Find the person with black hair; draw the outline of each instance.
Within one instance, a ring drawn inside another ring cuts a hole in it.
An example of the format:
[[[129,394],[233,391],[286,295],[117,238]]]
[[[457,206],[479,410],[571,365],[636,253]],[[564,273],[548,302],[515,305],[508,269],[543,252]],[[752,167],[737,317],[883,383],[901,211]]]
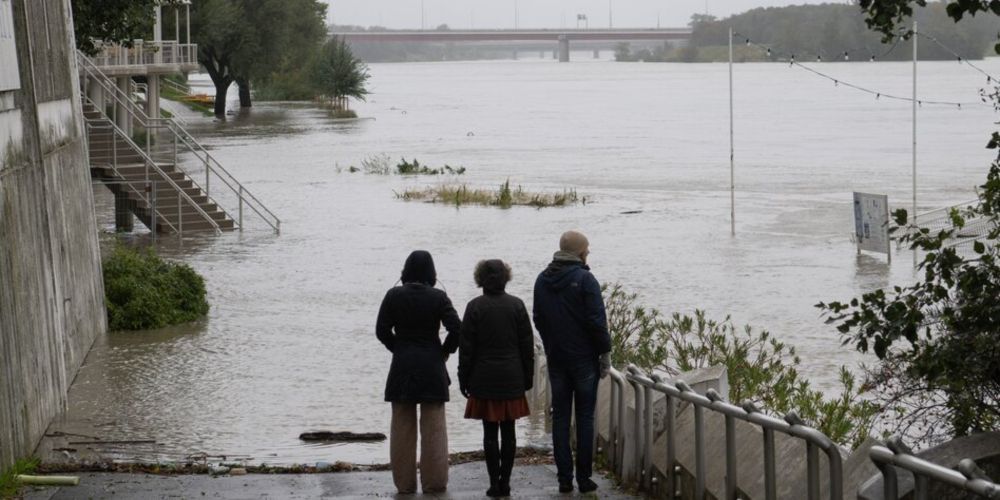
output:
[[[411,253],[406,260],[401,276],[402,285],[391,288],[384,297],[377,317],[376,337],[393,354],[385,389],[385,401],[392,403],[390,439],[390,461],[394,484],[401,495],[415,493],[417,484],[416,452],[417,436],[417,406],[420,410],[419,424],[421,439],[420,479],[423,493],[438,493],[446,491],[448,480],[448,444],[444,405],[449,399],[450,380],[445,365],[448,356],[457,350],[461,326],[458,315],[446,293],[433,287],[438,282],[431,253],[419,249]],[[448,333],[442,345],[439,333],[442,323]]]
[[[463,319],[460,341],[458,374],[461,392],[467,399],[465,418],[482,420],[484,434],[483,443],[490,486],[486,493],[490,497],[509,496],[511,475],[516,451],[515,420],[530,414],[525,392],[533,388],[534,360],[534,341],[530,318],[522,300],[505,292],[506,285],[511,279],[511,268],[499,259],[479,261],[475,269],[474,276],[476,284],[483,289],[483,294],[468,303]]]

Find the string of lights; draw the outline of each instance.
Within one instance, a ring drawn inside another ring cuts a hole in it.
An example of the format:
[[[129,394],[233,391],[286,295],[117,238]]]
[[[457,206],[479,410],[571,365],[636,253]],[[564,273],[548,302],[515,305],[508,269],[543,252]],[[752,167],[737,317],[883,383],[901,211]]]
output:
[[[795,54],[784,54],[774,51],[771,47],[757,43],[744,35],[734,31],[732,36],[736,39],[744,40],[747,46],[755,47],[765,52],[768,57],[786,58],[791,67],[797,67],[832,82],[836,86],[842,86],[872,95],[878,100],[883,99],[907,102],[913,102],[913,98],[884,92],[846,81],[805,65],[796,60]],[[969,101],[965,102],[923,99],[916,99],[919,106],[927,105],[948,106],[960,109],[964,106],[982,105],[983,101]],[[849,60],[850,56],[848,50],[843,53],[844,60]],[[891,52],[899,42],[899,39],[886,53]],[[816,55],[817,62],[823,62],[822,56]],[[996,79],[983,72],[991,81]],[[869,60],[876,61],[876,56],[872,55]]]
[[[955,57],[959,64],[965,63],[968,66],[986,77],[987,85],[996,82],[1000,82],[998,79],[972,62],[943,43],[934,36],[918,31],[917,35],[930,41],[935,44],[940,48]]]

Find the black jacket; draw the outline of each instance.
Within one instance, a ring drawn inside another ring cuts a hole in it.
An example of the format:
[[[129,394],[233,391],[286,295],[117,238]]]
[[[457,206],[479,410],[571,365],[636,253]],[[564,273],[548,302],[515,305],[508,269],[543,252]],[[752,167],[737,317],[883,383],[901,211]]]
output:
[[[533,317],[535,326],[543,342],[548,361],[552,365],[574,364],[590,360],[596,361],[598,356],[611,351],[611,343],[600,285],[587,266],[579,262],[555,260],[537,277],[534,289]]]
[[[421,255],[414,251],[403,270],[404,285],[392,288],[386,294],[379,311],[376,326],[376,336],[393,355],[385,390],[385,402],[428,403],[448,401],[450,380],[445,366],[445,356],[456,351],[462,323],[445,291],[433,288],[436,279],[430,254]],[[442,346],[439,333],[442,323],[449,332]],[[412,282],[406,280],[421,280]]]
[[[534,362],[534,338],[529,317],[524,303],[518,298],[500,291],[488,292],[470,301],[465,309],[460,343],[458,375],[460,385],[464,393],[479,399],[506,400],[519,398],[533,386]]]

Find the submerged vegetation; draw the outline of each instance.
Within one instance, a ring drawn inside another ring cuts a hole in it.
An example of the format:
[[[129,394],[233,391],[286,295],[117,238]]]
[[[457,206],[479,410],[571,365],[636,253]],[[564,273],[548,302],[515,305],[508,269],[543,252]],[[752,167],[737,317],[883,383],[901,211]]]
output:
[[[412,162],[402,158],[394,167],[390,157],[386,154],[376,154],[361,160],[361,167],[349,166],[346,170],[351,173],[362,172],[369,175],[461,175],[467,172],[465,167],[453,167],[446,164],[442,167],[434,168],[421,164],[415,157]]]
[[[617,367],[632,364],[647,372],[662,370],[672,374],[718,365],[726,366],[730,387],[728,399],[737,404],[750,402],[762,410],[780,417],[793,410],[809,425],[818,429],[835,442],[855,447],[869,436],[881,408],[863,398],[863,389],[847,369],[841,366],[839,377],[841,385],[839,394],[829,400],[798,373],[800,360],[794,347],[779,341],[766,331],[755,331],[749,326],[737,328],[728,317],[721,321],[709,320],[703,311],[695,311],[694,317],[675,313],[668,318],[655,309],[649,309],[639,304],[637,294],[627,292],[619,283],[603,287],[613,345],[612,358]]]
[[[580,197],[575,189],[566,189],[559,193],[541,193],[527,192],[520,186],[512,188],[508,179],[497,190],[470,188],[466,184],[430,186],[423,188],[408,189],[400,193],[395,193],[396,198],[406,201],[422,201],[432,203],[442,203],[456,206],[469,205],[494,206],[501,208],[510,208],[514,206],[529,206],[538,208],[549,207],[559,207],[579,203],[586,203],[586,197]]]
[[[154,329],[195,320],[207,314],[209,307],[206,298],[204,279],[188,265],[164,260],[150,250],[137,250],[119,244],[103,262],[103,271],[109,330],[135,330]]]

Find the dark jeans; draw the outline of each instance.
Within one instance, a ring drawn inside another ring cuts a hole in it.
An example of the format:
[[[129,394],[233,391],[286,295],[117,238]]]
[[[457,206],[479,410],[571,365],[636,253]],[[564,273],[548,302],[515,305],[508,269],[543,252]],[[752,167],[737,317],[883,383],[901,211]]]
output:
[[[577,455],[576,460],[576,475],[577,481],[590,478],[592,474],[595,411],[599,374],[598,360],[596,358],[573,364],[550,364],[548,368],[552,393],[553,416],[552,425],[553,445],[558,479],[562,484],[573,480],[573,462],[570,444],[571,409],[575,406]]]

